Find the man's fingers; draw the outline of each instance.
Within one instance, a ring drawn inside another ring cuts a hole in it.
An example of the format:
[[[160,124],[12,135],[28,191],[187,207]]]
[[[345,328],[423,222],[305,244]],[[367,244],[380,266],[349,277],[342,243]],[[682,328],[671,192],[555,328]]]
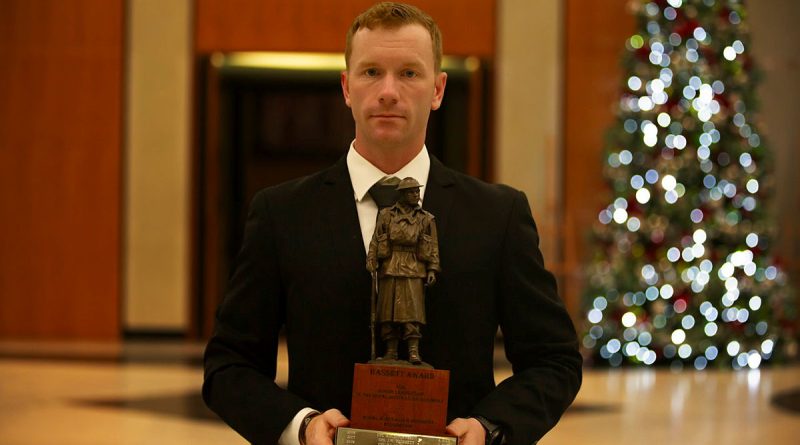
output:
[[[468,419],[460,418],[456,418],[446,427],[446,431],[450,434],[459,438],[459,445],[484,445],[485,433],[482,425],[477,420],[472,418]]]
[[[349,425],[349,419],[344,416],[338,409],[331,409],[326,411],[322,414],[327,420],[330,425],[335,428],[341,427]]]
[[[330,409],[320,415],[313,418],[306,429],[306,445],[333,445],[333,438],[337,427],[349,426],[349,421],[338,409]]]
[[[465,419],[460,418],[456,418],[446,427],[446,431],[451,435],[459,437],[465,434],[468,430],[467,425]]]

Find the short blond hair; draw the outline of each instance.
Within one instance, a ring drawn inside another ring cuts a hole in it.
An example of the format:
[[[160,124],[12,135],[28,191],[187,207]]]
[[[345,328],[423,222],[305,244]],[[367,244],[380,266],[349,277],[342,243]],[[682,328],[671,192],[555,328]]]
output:
[[[417,7],[403,3],[389,2],[382,2],[374,5],[357,16],[348,30],[346,37],[345,57],[346,65],[349,71],[349,62],[352,51],[352,40],[357,31],[362,28],[373,29],[383,28],[394,29],[406,25],[418,24],[424,27],[431,35],[434,58],[434,67],[437,73],[441,71],[442,55],[442,35],[438,26],[432,17]]]

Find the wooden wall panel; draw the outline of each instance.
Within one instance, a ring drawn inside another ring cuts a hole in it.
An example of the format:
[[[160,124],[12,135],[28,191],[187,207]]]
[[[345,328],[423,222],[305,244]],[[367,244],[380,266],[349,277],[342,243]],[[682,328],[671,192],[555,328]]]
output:
[[[345,33],[355,16],[376,2],[371,0],[347,0],[331,1],[309,0],[196,0],[196,33],[195,48],[198,53],[251,50],[343,52]],[[446,55],[462,55],[493,56],[495,51],[495,0],[464,0],[460,1],[418,0],[408,2],[418,6],[433,16],[442,30]]]
[[[3,0],[0,12],[0,112],[0,337],[55,338],[116,338],[119,332],[120,176],[123,30],[123,2],[103,0]]]
[[[591,247],[587,239],[592,224],[609,197],[601,170],[605,131],[614,119],[614,104],[618,100],[621,71],[620,62],[624,47],[624,40],[632,34],[635,28],[634,19],[625,9],[628,0],[612,0],[600,2],[581,0],[567,0],[565,11],[565,44],[564,155],[564,234],[564,274],[561,281],[564,298],[573,317],[578,315],[583,282],[581,273]]]

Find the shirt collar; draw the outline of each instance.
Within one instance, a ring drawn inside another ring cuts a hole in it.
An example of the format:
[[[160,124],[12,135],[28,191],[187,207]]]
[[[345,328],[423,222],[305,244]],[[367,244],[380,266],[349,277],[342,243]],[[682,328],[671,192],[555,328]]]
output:
[[[387,176],[394,176],[402,179],[406,177],[412,177],[418,180],[423,186],[427,183],[430,167],[430,158],[426,146],[423,145],[422,150],[407,164],[395,173],[388,175],[372,164],[357,152],[352,142],[346,158],[348,170],[353,187],[355,199],[359,202],[363,200],[371,186],[381,179]],[[424,196],[425,186],[420,189],[420,199],[422,200]]]

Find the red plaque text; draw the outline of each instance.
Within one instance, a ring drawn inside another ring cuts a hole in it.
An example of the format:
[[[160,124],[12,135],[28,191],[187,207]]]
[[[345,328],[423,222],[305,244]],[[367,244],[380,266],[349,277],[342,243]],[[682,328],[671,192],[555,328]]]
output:
[[[351,419],[351,426],[355,428],[429,435],[445,435],[449,378],[449,371],[410,367],[387,366],[360,364],[355,364]]]

